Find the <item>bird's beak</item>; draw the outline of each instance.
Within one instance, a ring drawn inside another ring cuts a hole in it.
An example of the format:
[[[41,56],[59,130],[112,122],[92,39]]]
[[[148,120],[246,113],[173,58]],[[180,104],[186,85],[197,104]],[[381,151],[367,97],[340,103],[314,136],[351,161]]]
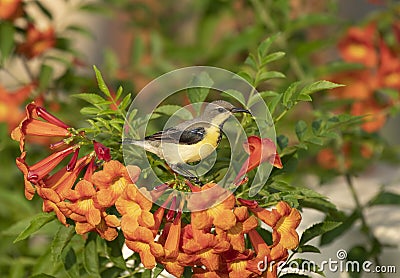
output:
[[[241,108],[232,108],[231,111],[233,113],[239,113],[239,112],[251,114],[252,113],[248,110]]]

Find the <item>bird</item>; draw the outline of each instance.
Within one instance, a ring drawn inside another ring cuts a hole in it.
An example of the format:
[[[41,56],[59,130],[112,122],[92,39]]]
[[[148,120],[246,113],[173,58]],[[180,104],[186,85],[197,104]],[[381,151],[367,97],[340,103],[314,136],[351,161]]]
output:
[[[170,168],[176,173],[178,173],[185,177],[192,178],[198,181],[197,177],[183,167],[187,163],[197,162],[202,160],[209,156],[218,146],[222,138],[222,129],[226,121],[235,113],[241,112],[251,114],[249,110],[236,107],[227,101],[217,100],[207,104],[202,114],[195,118],[183,122],[177,125],[155,133],[144,138],[144,140],[139,140],[127,138],[123,140],[123,144],[132,144],[141,147],[145,150],[154,154],[160,158],[166,161]]]

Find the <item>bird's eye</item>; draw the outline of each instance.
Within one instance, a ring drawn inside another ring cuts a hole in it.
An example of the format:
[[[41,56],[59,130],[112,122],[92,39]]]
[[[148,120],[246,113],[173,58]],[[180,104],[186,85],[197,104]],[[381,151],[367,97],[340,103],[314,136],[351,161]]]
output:
[[[221,113],[225,112],[224,111],[224,109],[222,108],[218,108],[218,112]]]

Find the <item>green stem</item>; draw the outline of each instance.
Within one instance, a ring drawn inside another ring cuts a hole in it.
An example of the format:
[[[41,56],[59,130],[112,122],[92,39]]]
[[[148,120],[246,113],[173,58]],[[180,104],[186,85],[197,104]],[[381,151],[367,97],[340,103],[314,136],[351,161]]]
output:
[[[345,176],[347,185],[350,191],[354,201],[356,205],[356,209],[359,211],[360,215],[361,225],[362,225],[361,230],[366,236],[369,241],[371,245],[378,241],[371,230],[370,226],[369,226],[365,216],[364,213],[364,208],[361,203],[358,196],[357,192],[353,184],[352,178],[350,174],[346,174]],[[376,265],[379,266],[381,265],[379,257],[377,255],[373,255],[373,258]],[[379,273],[379,277],[384,277],[383,273]]]

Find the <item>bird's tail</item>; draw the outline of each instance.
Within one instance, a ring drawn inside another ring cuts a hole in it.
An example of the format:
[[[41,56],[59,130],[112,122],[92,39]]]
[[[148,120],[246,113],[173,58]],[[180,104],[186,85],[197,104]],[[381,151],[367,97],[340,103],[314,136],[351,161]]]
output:
[[[127,145],[132,145],[130,144],[136,145],[142,147],[144,147],[146,142],[142,140],[138,140],[130,138],[125,138],[124,140],[123,138],[122,144]]]
[[[151,143],[145,140],[138,140],[129,138],[125,138],[124,140],[123,138],[122,144],[127,145],[134,145],[142,148],[147,151],[151,152],[159,156],[160,157],[162,157],[162,151],[160,154],[160,149],[155,144],[151,144]]]

